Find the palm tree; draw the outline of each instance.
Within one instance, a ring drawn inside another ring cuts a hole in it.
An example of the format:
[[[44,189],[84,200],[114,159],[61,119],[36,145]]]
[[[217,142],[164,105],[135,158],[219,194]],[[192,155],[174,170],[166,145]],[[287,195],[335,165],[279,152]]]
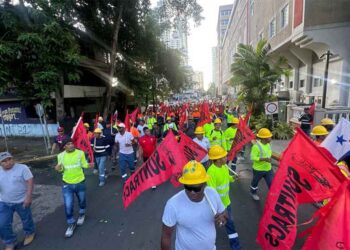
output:
[[[231,84],[238,87],[239,91],[238,95],[240,100],[246,104],[252,106],[254,114],[260,114],[264,108],[264,103],[272,99],[272,92],[273,84],[283,75],[289,75],[289,67],[287,63],[287,59],[284,57],[272,58],[269,54],[271,48],[266,40],[260,40],[255,49],[250,45],[239,44],[238,47],[237,52],[234,56],[234,62],[231,66],[231,72],[233,75],[231,79]]]

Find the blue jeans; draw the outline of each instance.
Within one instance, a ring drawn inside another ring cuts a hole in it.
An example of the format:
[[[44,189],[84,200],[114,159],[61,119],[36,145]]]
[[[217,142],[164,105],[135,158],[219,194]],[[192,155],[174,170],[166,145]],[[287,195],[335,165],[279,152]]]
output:
[[[256,194],[258,189],[258,184],[261,179],[264,178],[266,183],[269,189],[270,187],[272,182],[273,176],[272,168],[270,171],[258,171],[253,169],[253,179],[251,183],[251,192],[252,194]]]
[[[227,234],[228,234],[230,245],[230,249],[233,250],[240,250],[241,248],[238,236],[238,234],[236,231],[233,219],[232,213],[232,209],[231,205],[228,205],[226,209],[228,213],[228,217],[226,225],[225,224]]]
[[[135,170],[134,161],[134,155],[133,153],[129,154],[125,154],[119,153],[119,164],[121,175],[124,182],[127,178],[127,175],[126,170],[127,166],[129,166],[130,172],[131,175]]]
[[[75,223],[74,212],[74,193],[77,197],[79,206],[79,215],[84,215],[86,210],[86,188],[85,181],[75,184],[67,184],[65,183],[62,188],[66,218],[68,224],[73,224]]]
[[[99,157],[95,157],[96,164],[99,172],[99,181],[100,183],[104,183],[105,182],[105,178],[106,164],[107,156],[101,156]]]
[[[5,245],[13,245],[16,241],[16,236],[12,229],[12,225],[14,212],[17,212],[21,219],[22,220],[23,228],[25,235],[30,235],[34,233],[35,229],[31,211],[30,207],[24,208],[22,203],[10,203],[0,202],[0,237],[3,241]]]

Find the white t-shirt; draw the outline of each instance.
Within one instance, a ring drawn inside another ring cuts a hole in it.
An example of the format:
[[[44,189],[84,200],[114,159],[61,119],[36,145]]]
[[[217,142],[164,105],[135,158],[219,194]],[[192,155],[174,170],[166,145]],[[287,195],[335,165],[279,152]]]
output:
[[[129,132],[125,131],[125,132],[122,136],[120,133],[116,134],[115,138],[115,142],[118,143],[119,143],[119,152],[123,154],[131,154],[134,152],[132,146],[127,147],[126,144],[132,144],[132,140],[134,139],[133,135]]]
[[[143,130],[145,126],[146,128],[146,124],[142,125],[140,123],[137,127],[137,131],[138,130],[140,134],[140,138],[142,136],[144,136],[144,131]]]
[[[171,198],[167,203],[163,214],[162,221],[166,226],[171,227],[176,226],[176,235],[175,250],[192,250],[196,249],[205,250],[211,250],[215,249],[216,233],[214,215],[208,202],[205,197],[201,202],[192,202],[188,197],[184,189]],[[209,187],[205,187],[205,193],[207,194],[217,213],[222,213],[225,209],[220,197],[216,191]]]
[[[193,141],[195,142],[203,148],[208,151],[210,147],[210,143],[207,137],[203,137],[203,139],[201,140],[197,139],[199,138],[194,138]],[[203,163],[209,160],[208,153],[201,161],[201,163]]]
[[[15,204],[21,203],[25,200],[27,188],[27,183],[25,182],[34,177],[30,170],[27,166],[23,164],[16,163],[10,170],[4,170],[0,165],[0,201],[8,203],[17,203]]]

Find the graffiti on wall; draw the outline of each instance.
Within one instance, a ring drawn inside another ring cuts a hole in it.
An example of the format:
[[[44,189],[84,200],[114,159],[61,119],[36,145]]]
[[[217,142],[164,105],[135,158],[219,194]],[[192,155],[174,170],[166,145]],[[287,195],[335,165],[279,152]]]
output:
[[[2,137],[6,135],[7,137],[14,136],[35,137],[39,137],[43,136],[43,129],[41,124],[5,124],[3,127],[0,123],[0,136]],[[56,124],[48,124],[49,136],[53,136],[57,135],[57,131],[58,125]]]
[[[22,111],[21,107],[12,107],[14,108],[9,107],[5,109],[1,109],[0,117],[5,121],[3,122],[11,122],[15,120],[19,120],[18,114],[19,116],[22,112]]]

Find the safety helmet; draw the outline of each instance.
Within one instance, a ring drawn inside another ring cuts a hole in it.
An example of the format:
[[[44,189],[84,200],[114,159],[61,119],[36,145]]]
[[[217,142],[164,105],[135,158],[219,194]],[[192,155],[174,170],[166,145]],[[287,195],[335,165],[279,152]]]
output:
[[[215,146],[210,147],[208,154],[210,160],[215,160],[225,157],[227,154],[226,150],[222,147],[218,145],[213,145]]]
[[[184,167],[182,172],[182,176],[179,178],[179,182],[186,185],[194,185],[204,183],[208,181],[210,177],[206,172],[206,171],[203,165],[199,162],[192,160],[194,161],[189,161]]]
[[[94,131],[94,133],[102,133],[102,129],[100,128],[96,128]]]
[[[62,127],[58,127],[57,130],[57,132],[64,132],[64,128]]]
[[[196,128],[194,133],[197,134],[204,134],[205,132],[203,128],[203,127],[200,126]]]
[[[101,116],[99,116],[98,119],[99,122],[102,122],[103,121],[103,117]]]
[[[262,128],[258,131],[257,136],[257,137],[265,139],[263,138],[271,138],[272,136],[272,134],[270,130],[266,128]]]
[[[321,125],[324,125],[322,126],[327,125],[335,125],[334,121],[332,119],[328,118],[325,118],[321,120]]]
[[[232,124],[239,124],[239,119],[235,117],[229,117],[227,123]]]
[[[170,119],[172,118],[168,116],[166,119],[168,121],[172,120]]]
[[[88,123],[84,123],[84,127],[87,128],[91,127],[90,126]]]
[[[321,125],[317,125],[319,126],[316,126],[312,129],[311,134],[312,135],[317,136],[328,135],[329,133],[325,127]]]
[[[222,122],[220,118],[216,118],[214,121],[214,124],[219,124],[220,123],[221,125]]]

